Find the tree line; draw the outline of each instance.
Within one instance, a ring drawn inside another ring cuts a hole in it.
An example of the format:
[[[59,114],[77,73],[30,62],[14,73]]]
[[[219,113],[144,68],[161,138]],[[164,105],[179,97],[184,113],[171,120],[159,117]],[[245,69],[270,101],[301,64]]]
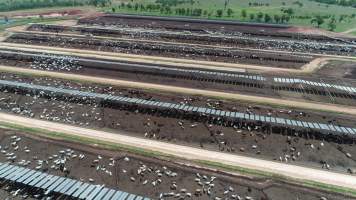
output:
[[[310,0],[313,1],[320,3],[329,4],[344,6],[349,6],[356,7],[356,0]]]
[[[240,17],[246,20],[257,22],[274,23],[288,23],[291,17],[290,18],[291,11],[286,11],[285,13],[278,15],[279,14],[272,15],[265,13],[260,12],[256,13],[249,13],[248,14],[246,10],[242,10],[240,14],[230,8],[224,9],[210,10],[206,10],[199,8],[183,8],[181,7],[177,8],[173,8],[169,6],[165,6],[160,4],[149,4],[145,5],[137,3],[133,4],[129,3],[121,3],[118,8],[121,9],[126,9],[134,11],[147,12],[158,12],[162,14],[169,15],[189,16],[202,17],[215,17],[219,18],[226,17]],[[112,12],[116,12],[116,7],[112,7]]]
[[[12,11],[16,10],[31,9],[49,7],[58,7],[79,6],[91,5],[96,6],[107,6],[111,4],[111,0],[14,0],[8,1],[1,1],[0,4],[0,12]]]

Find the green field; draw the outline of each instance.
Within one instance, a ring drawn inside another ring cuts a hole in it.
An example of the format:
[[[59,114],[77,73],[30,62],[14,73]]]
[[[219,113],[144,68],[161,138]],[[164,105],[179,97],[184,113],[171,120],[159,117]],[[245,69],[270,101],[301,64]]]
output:
[[[322,4],[308,0],[250,0],[193,0],[192,4],[190,0],[186,0],[181,4],[170,6],[171,12],[169,13],[158,10],[144,10],[139,9],[135,10],[135,4],[147,6],[148,5],[157,5],[157,0],[115,0],[110,7],[106,7],[101,9],[107,12],[113,12],[113,8],[116,13],[121,13],[144,14],[166,16],[182,16],[175,13],[175,9],[180,8],[191,9],[202,9],[203,11],[202,15],[194,17],[228,19],[243,21],[257,21],[256,18],[258,13],[268,14],[273,19],[268,23],[277,23],[274,19],[275,15],[281,16],[284,15],[290,17],[288,24],[311,26],[315,26],[315,24],[310,24],[312,19],[319,15],[324,18],[324,22],[320,27],[324,29],[329,29],[328,24],[332,16],[334,16],[336,27],[334,31],[338,32],[342,32],[356,27],[356,8],[333,5]],[[282,9],[287,9],[290,8],[293,10],[293,14],[288,14],[283,12]],[[222,9],[224,14],[220,17],[217,17],[216,11]],[[228,16],[227,11],[230,8],[233,12],[232,16]],[[241,16],[244,9],[246,12],[246,17]],[[254,3],[263,3],[263,5],[255,6]],[[250,19],[251,14],[255,16],[255,19]],[[133,7],[129,9],[128,3]],[[160,3],[161,8],[165,6],[161,3]],[[227,2],[226,9],[225,6],[225,2]],[[264,16],[261,21],[264,22]],[[302,3],[298,5],[296,2]],[[168,1],[175,1],[173,0],[165,0]],[[124,3],[124,8],[122,5]]]
[[[39,7],[43,10],[47,8],[56,8],[59,6],[65,6],[72,7],[71,4],[83,7],[80,5],[90,5],[100,11],[108,12],[168,16],[175,16],[192,17],[216,19],[225,19],[252,22],[280,23],[287,24],[309,26],[317,26],[316,23],[310,23],[318,16],[324,20],[320,27],[327,30],[331,28],[330,24],[331,20],[335,26],[332,31],[341,32],[356,28],[356,8],[318,3],[311,0],[86,0],[82,1],[78,0],[65,0],[61,1],[57,0],[0,0],[0,10],[6,10],[10,11],[19,10],[27,10]],[[6,12],[0,12],[0,16],[6,15]],[[5,26],[0,24],[0,29]],[[222,16],[218,16],[219,11]],[[184,9],[184,12],[179,12]],[[262,17],[258,18],[259,14]]]
[[[52,18],[48,19],[32,18],[27,18],[25,19],[17,20],[12,23],[6,24],[1,24],[0,22],[0,33],[4,31],[6,28],[10,28],[11,27],[25,25],[31,23],[49,23],[64,20],[66,20],[66,18]]]

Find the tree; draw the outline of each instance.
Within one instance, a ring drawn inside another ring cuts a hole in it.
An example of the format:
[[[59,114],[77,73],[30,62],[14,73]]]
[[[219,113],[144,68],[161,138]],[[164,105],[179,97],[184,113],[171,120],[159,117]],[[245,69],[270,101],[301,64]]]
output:
[[[227,13],[228,17],[231,17],[233,13],[233,10],[230,8],[228,8]]]
[[[192,15],[195,16],[201,16],[203,11],[201,10],[203,9],[198,8],[200,9],[196,8],[192,11]]]
[[[225,0],[224,7],[224,11],[226,9],[228,4],[228,0]]]
[[[291,8],[287,8],[289,9],[285,9],[282,11],[290,16],[294,14],[294,10]]]
[[[243,9],[241,13],[241,15],[244,19],[245,18],[247,17],[247,13],[245,9]]]
[[[260,22],[262,20],[263,16],[264,16],[262,12],[258,12],[260,13],[257,13],[257,21]]]
[[[288,23],[290,19],[290,16],[286,15],[282,15],[281,19],[281,23]]]
[[[319,16],[314,17],[311,21],[311,24],[316,24],[319,29],[320,27],[324,22],[324,21],[323,17],[322,17],[318,15]]]
[[[189,15],[187,16],[191,15],[191,11],[188,7],[186,10],[186,15]]]
[[[186,15],[186,11],[183,7],[181,10],[181,15]]]
[[[218,9],[216,12],[216,16],[218,17],[222,17],[223,13],[223,10],[222,9]]]
[[[249,16],[251,21],[253,21],[255,18],[255,14],[254,13],[250,13],[250,15]]]
[[[112,12],[115,13],[116,11],[116,10],[113,6],[112,8]]]
[[[111,1],[109,0],[90,0],[89,3],[90,4],[96,6],[94,7],[98,7],[100,5],[101,7],[105,7],[106,5],[110,5],[111,3]],[[120,4],[124,7],[126,5]],[[74,1],[72,1],[73,3],[74,5]]]
[[[336,20],[333,16],[329,21],[327,25],[328,25],[328,29],[331,31],[334,31],[336,28]]]
[[[142,4],[140,4],[140,9],[141,11],[145,11],[146,9],[144,5]]]
[[[272,19],[270,16],[271,15],[266,14],[265,13],[264,18],[265,23],[270,23]]]
[[[172,12],[171,8],[167,6],[166,8],[165,6],[165,10],[166,14],[171,14]]]
[[[280,23],[281,19],[282,18],[278,15],[274,15],[274,20],[276,23]]]
[[[128,2],[127,7],[130,11],[132,8],[132,7],[131,3],[129,3]]]

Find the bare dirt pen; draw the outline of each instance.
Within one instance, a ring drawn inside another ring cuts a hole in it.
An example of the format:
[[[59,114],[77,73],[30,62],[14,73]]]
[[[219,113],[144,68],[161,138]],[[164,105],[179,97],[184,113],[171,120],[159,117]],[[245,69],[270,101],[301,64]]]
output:
[[[259,158],[309,166],[318,167],[344,172],[354,173],[356,166],[356,161],[352,158],[347,157],[346,153],[356,156],[356,152],[352,142],[338,141],[331,140],[328,136],[322,138],[309,134],[295,134],[282,133],[277,129],[271,128],[267,125],[262,129],[258,129],[231,127],[209,121],[202,121],[197,118],[185,116],[175,116],[147,111],[143,111],[139,109],[103,107],[98,103],[85,100],[76,103],[55,98],[51,99],[3,91],[0,93],[1,101],[0,107],[2,111],[39,119],[116,132],[123,132],[129,135],[168,142],[235,154],[246,155]],[[79,89],[83,91],[94,91],[100,93],[107,93],[154,100],[161,100],[171,102],[182,102],[190,105],[207,106],[213,108],[280,117],[285,117],[302,120],[324,122],[331,122],[343,125],[353,125],[353,119],[349,117],[338,116],[307,111],[278,109],[235,102],[224,101],[213,99],[207,99],[202,97],[184,96],[179,97],[174,94],[160,94],[153,92],[142,91],[126,88],[122,88],[99,85],[83,84],[46,78],[34,78],[19,76],[11,76],[3,73],[2,79],[29,82],[36,84]]]
[[[274,75],[270,74],[234,73],[241,76],[241,78],[232,78],[227,76],[221,77],[214,75],[208,75],[207,72],[213,72],[208,70],[203,70],[193,71],[198,69],[168,66],[152,65],[145,65],[134,63],[117,62],[112,60],[86,59],[71,56],[51,55],[52,54],[45,55],[29,52],[31,54],[22,54],[27,52],[4,51],[0,53],[0,65],[21,67],[41,70],[62,72],[76,74],[105,77],[126,80],[184,87],[228,92],[235,93],[235,92],[248,95],[257,95],[263,97],[275,97],[294,100],[299,99],[305,101],[311,101],[328,103],[346,105],[355,105],[356,95],[349,94],[348,92],[312,86],[308,86],[300,84],[280,84],[273,81]],[[296,78],[300,78],[313,81],[345,85],[337,79],[324,79],[316,78],[312,79],[308,76],[290,76],[286,75],[283,77]],[[349,82],[348,86],[356,85],[356,83]],[[231,74],[231,72],[225,72],[224,73]],[[193,70],[191,71],[183,71],[185,70]]]
[[[204,34],[208,33],[223,38],[225,33],[225,42],[229,41],[228,37],[232,35],[240,37],[229,42],[238,46],[260,49],[277,49],[285,51],[289,51],[341,55],[350,55],[354,54],[353,49],[356,47],[354,45],[348,46],[353,43],[356,38],[334,37],[329,37],[325,35],[311,34],[307,34],[300,32],[291,32],[291,27],[281,25],[251,24],[225,21],[193,20],[179,18],[173,19],[162,17],[144,17],[121,15],[106,15],[96,18],[84,18],[78,21],[80,25],[97,25],[124,28],[130,27],[131,28],[158,29],[168,31],[184,31],[197,34],[197,33]],[[94,35],[98,32],[102,34],[109,33],[113,34],[115,31],[104,31],[92,32]],[[188,39],[192,36],[187,35],[180,38]],[[222,41],[219,45],[224,44]],[[200,40],[196,38],[195,40]],[[219,39],[223,41],[224,39]],[[326,43],[331,43],[331,45]]]
[[[343,78],[347,80],[347,82],[350,82],[356,79],[356,62],[348,61],[342,61],[335,60],[337,61],[332,61],[328,62],[325,66],[315,73],[324,76],[332,76],[336,77],[340,79],[344,79]]]
[[[279,67],[288,65],[292,68],[298,68],[312,60],[311,57],[300,56],[281,53],[273,53],[258,51],[250,52],[250,51],[234,49],[192,45],[183,44],[163,43],[156,41],[144,41],[115,39],[102,39],[74,36],[70,36],[47,34],[16,33],[5,40],[5,42],[36,45],[62,47],[70,48],[94,50],[120,53],[167,57],[206,61],[234,63],[257,64],[266,66]]]
[[[337,108],[345,110],[355,105],[356,95],[348,89],[356,85],[344,75],[324,78],[322,74],[296,76],[285,73],[254,73],[232,72],[241,75],[237,80],[205,75],[201,67],[199,72],[183,71],[196,69],[177,65],[145,64],[137,62],[120,62],[94,57],[82,59],[70,55],[70,50],[66,48],[93,50],[91,55],[109,53],[128,56],[147,57],[177,60],[187,59],[191,62],[220,63],[230,65],[240,63],[273,69],[303,71],[302,66],[309,68],[313,59],[325,59],[315,55],[323,53],[334,56],[355,56],[354,38],[331,38],[319,35],[285,34],[289,27],[221,23],[223,22],[156,19],[155,23],[147,23],[149,19],[107,15],[79,20],[82,27],[32,25],[28,32],[17,32],[5,40],[13,45],[25,45],[27,50],[63,48],[63,55],[38,54],[25,55],[16,50],[0,53],[0,64],[3,70],[9,68],[38,75],[50,71],[61,77],[79,75],[84,80],[88,78],[103,78],[102,83],[109,84],[113,81],[126,81],[126,86],[112,86],[89,82],[79,82],[53,78],[0,73],[1,79],[76,90],[182,104],[243,113],[247,115],[253,114],[343,126],[354,127],[355,116],[304,109],[288,109],[229,100],[223,100],[223,95],[216,98],[195,95],[182,95],[176,93],[192,94],[192,91],[223,93],[225,97],[236,94],[246,97],[287,101],[293,99],[296,103]],[[115,137],[130,135],[149,142],[162,141],[161,147],[174,144],[194,147],[209,150],[209,152],[220,151],[225,156],[239,155],[350,174],[356,174],[356,154],[355,141],[349,137],[333,134],[321,129],[299,128],[254,120],[244,120],[229,121],[223,118],[177,110],[161,110],[142,106],[67,95],[46,94],[26,89],[2,86],[0,90],[0,111],[25,116],[23,124],[31,118],[56,122],[59,127],[66,124],[94,129],[113,133]],[[158,198],[162,193],[172,199],[179,196],[189,199],[226,198],[239,199],[237,195],[247,199],[284,199],[288,198],[305,199],[342,199],[346,198],[268,180],[232,176],[207,170],[184,166],[177,163],[136,155],[126,152],[116,152],[60,141],[42,139],[14,131],[2,130],[0,145],[8,153],[13,151],[16,156],[15,163],[78,179],[100,184],[152,198]],[[52,162],[60,155],[69,157],[66,173],[60,172]],[[306,84],[275,81],[280,77],[284,80],[294,78],[308,80]],[[127,85],[129,81],[135,84],[148,84],[142,89],[134,89]],[[22,136],[19,144],[11,144],[16,137],[10,138],[15,133]],[[8,186],[0,184],[0,195],[5,194]],[[332,84],[329,89],[320,87],[323,82]],[[328,64],[318,72],[329,73]],[[0,155],[0,161],[8,160],[9,156]],[[313,57],[302,53],[314,53]],[[181,88],[174,93],[172,88]],[[9,188],[13,192],[19,188]],[[166,90],[153,90],[160,87]],[[348,65],[342,69],[350,70]]]
[[[159,29],[170,30],[178,30],[194,32],[206,33],[210,31],[214,32],[233,33],[239,33],[246,34],[254,36],[284,38],[307,39],[311,39],[323,41],[332,40],[332,38],[318,33],[311,33],[309,30],[308,34],[303,34],[308,30],[289,26],[287,25],[277,25],[253,23],[242,23],[234,21],[226,21],[182,18],[156,17],[112,14],[110,15],[106,15],[83,18],[78,21],[78,25],[92,25],[113,26],[126,27]],[[341,38],[347,40],[352,41],[356,38]]]
[[[231,47],[249,49],[271,50],[294,52],[297,56],[297,52],[319,54],[342,55],[354,55],[353,50],[356,46],[342,39],[327,38],[327,37],[319,40],[312,37],[310,38],[306,35],[303,36],[296,34],[289,37],[276,37],[267,33],[263,36],[262,35],[257,36],[241,32],[229,33],[223,33],[224,29],[216,30],[210,30],[205,33],[199,33],[179,31],[168,31],[164,29],[153,29],[145,27],[127,27],[121,24],[114,26],[65,26],[55,25],[33,24],[25,31],[23,30],[18,32],[43,33],[50,33],[64,35],[70,35],[77,36],[84,35],[104,39],[112,40],[116,38],[120,38],[142,40],[149,40],[160,41],[168,43],[179,43],[205,45],[220,47]],[[283,66],[286,67],[294,67],[292,66]]]
[[[237,176],[229,175],[205,169],[185,166],[178,163],[179,161],[172,162],[148,157],[144,157],[127,152],[106,150],[63,141],[58,141],[40,138],[12,130],[0,129],[0,144],[5,152],[14,153],[16,157],[14,164],[21,165],[25,165],[30,168],[47,171],[45,172],[55,175],[65,176],[76,179],[81,179],[86,182],[90,181],[97,184],[104,184],[108,187],[146,196],[152,198],[158,198],[161,194],[173,192],[174,195],[178,194],[186,199],[203,199],[219,197],[222,198],[232,198],[237,195],[243,198],[252,198],[258,200],[267,200],[271,199],[275,200],[284,199],[284,194],[288,194],[289,198],[298,198],[316,200],[325,197],[329,199],[348,199],[348,197],[332,194],[326,194],[320,191],[313,191],[307,188],[261,179],[255,179]],[[50,166],[56,166],[55,161],[64,157],[68,158],[65,164],[65,172]],[[34,192],[25,188],[9,187],[9,192],[21,189],[18,196],[15,199],[24,194],[34,194]],[[3,162],[7,161],[5,154],[0,154],[0,161]],[[0,190],[1,197],[7,197],[8,193]],[[55,199],[68,199],[62,196],[55,196]],[[164,199],[174,199],[174,196],[168,195]],[[207,187],[205,182],[208,182],[214,186]],[[9,186],[1,184],[1,188],[3,189]],[[15,145],[11,145],[15,140],[19,140]],[[201,184],[196,180],[201,180]],[[191,198],[187,197],[191,194]]]

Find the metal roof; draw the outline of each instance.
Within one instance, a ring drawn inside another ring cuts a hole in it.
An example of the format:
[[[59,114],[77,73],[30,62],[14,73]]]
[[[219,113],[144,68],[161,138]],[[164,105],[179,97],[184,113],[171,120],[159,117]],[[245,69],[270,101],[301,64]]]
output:
[[[58,193],[72,197],[76,197],[81,199],[94,200],[101,200],[110,199],[110,197],[116,197],[111,199],[136,200],[140,200],[144,198],[145,200],[149,200],[149,198],[145,198],[134,194],[129,194],[129,193],[111,189],[103,186],[104,185],[97,185],[86,183],[68,178],[64,177],[51,175],[46,173],[14,165],[7,163],[0,163],[0,180],[10,181],[30,187],[34,187],[42,189],[45,191],[45,195],[52,193]]]
[[[356,131],[350,127],[335,126],[331,124],[326,124],[314,122],[303,121],[284,118],[277,118],[269,116],[250,114],[239,112],[231,112],[222,110],[218,110],[204,107],[199,107],[191,106],[184,104],[171,103],[167,102],[155,101],[148,101],[143,99],[109,95],[108,94],[104,94],[88,92],[82,92],[77,90],[65,89],[61,89],[61,93],[72,95],[73,94],[80,94],[80,97],[94,97],[98,99],[106,100],[110,100],[114,102],[121,103],[127,103],[136,104],[142,106],[148,106],[160,108],[160,107],[173,109],[184,111],[197,112],[203,114],[214,116],[218,116],[227,117],[234,119],[245,119],[255,121],[260,121],[270,123],[275,123],[281,125],[292,126],[300,128],[310,128],[325,131],[329,131],[335,134],[345,135],[346,134],[351,135],[355,135]],[[58,88],[52,87],[47,86],[45,91],[42,86],[12,81],[0,80],[0,85],[11,87],[20,87],[26,90],[27,89],[43,91],[52,93],[58,91]],[[280,80],[280,78],[275,78],[275,80]],[[301,80],[292,80],[295,81],[303,81]]]

